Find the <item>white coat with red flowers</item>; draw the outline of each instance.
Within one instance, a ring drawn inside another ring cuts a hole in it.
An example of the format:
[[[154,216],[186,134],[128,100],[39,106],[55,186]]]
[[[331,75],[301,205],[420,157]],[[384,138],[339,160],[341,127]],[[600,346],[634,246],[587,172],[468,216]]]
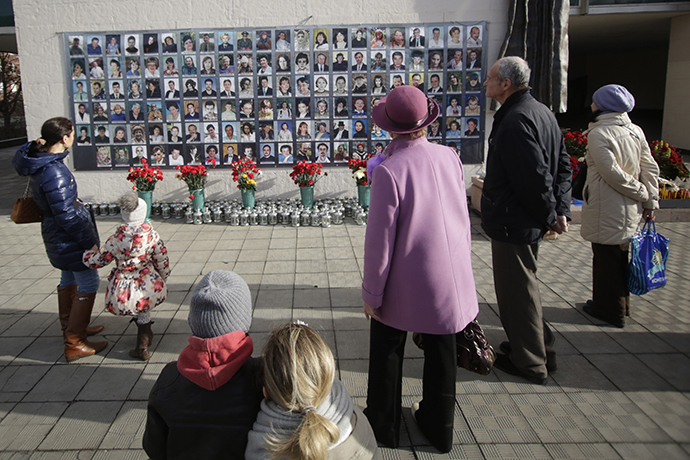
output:
[[[166,281],[170,273],[169,260],[165,244],[149,223],[131,225],[123,224],[117,230],[105,243],[102,249],[86,251],[83,257],[84,264],[91,268],[101,268],[116,260],[116,265],[109,275],[105,299],[107,311],[117,315],[133,315],[150,310],[164,301],[167,296]]]

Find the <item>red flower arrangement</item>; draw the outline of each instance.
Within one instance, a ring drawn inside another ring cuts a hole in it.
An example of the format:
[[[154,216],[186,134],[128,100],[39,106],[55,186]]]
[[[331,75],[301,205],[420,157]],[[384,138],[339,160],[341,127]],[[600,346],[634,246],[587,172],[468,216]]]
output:
[[[293,180],[295,184],[301,187],[313,186],[321,177],[322,171],[322,163],[311,163],[304,161],[300,161],[293,166],[293,170],[290,174],[290,176]],[[325,171],[324,176],[328,175]]]
[[[573,180],[578,173],[581,166],[584,162],[584,158],[575,158],[571,156],[569,156],[570,163],[572,174],[572,176]]]
[[[231,166],[233,170],[233,178],[234,182],[237,182],[237,188],[241,190],[256,190],[256,182],[255,178],[261,174],[261,170],[256,165],[250,158],[246,157],[236,161],[232,162]]]
[[[576,158],[581,158],[585,156],[587,149],[587,135],[579,131],[569,131],[564,134],[564,139],[566,150],[569,156]]]
[[[176,166],[176,168],[179,172],[176,176],[178,179],[186,182],[190,192],[196,190],[203,189],[206,183],[207,171],[206,167],[203,165],[186,165],[182,166]],[[194,199],[194,194],[190,195],[190,199]]]
[[[134,183],[133,190],[146,191],[154,191],[156,182],[163,180],[163,174],[158,166],[153,167],[148,165],[146,159],[141,159],[143,166],[129,169],[129,173],[126,179]]]
[[[679,153],[678,149],[664,141],[656,140],[651,143],[651,152],[654,159],[657,163],[660,169],[660,177],[673,181],[677,178],[686,179],[690,177],[690,173],[685,165],[682,157]]]
[[[369,185],[368,177],[366,169],[367,165],[367,160],[352,159],[348,161],[348,166],[352,173],[352,177],[355,179],[358,186],[365,185]]]

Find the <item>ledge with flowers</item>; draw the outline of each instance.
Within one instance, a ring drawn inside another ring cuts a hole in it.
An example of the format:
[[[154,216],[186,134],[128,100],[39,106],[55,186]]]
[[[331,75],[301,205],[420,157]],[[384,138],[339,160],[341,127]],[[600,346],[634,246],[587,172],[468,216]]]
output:
[[[80,185],[80,197],[87,201],[94,203],[108,202],[132,189],[132,183],[125,180],[129,166],[109,171],[75,170],[74,174]],[[299,191],[288,174],[292,171],[293,164],[274,167],[258,164],[262,171],[255,194],[257,199],[284,199],[300,197]],[[339,163],[324,164],[322,172],[328,172],[328,179],[320,182],[315,188],[316,198],[325,199],[352,197],[354,192],[351,172],[347,166],[347,161]],[[206,165],[209,174],[204,190],[205,200],[240,199],[241,194],[232,178],[233,171],[231,165],[223,163],[215,168],[210,165]],[[153,196],[153,201],[176,202],[187,202],[189,195],[188,188],[174,177],[179,172],[172,167],[160,166],[164,179],[156,184]],[[149,160],[149,165],[154,162]]]
[[[230,164],[228,169],[220,168],[216,169],[215,165],[191,164],[176,167],[174,173],[178,180],[185,182],[186,187],[181,188],[178,181],[166,181],[165,191],[159,188],[164,176],[173,172],[150,166],[144,160],[142,166],[130,168],[128,178],[131,182],[138,181],[135,190],[145,190],[151,195],[158,181],[159,187],[156,191],[156,200],[171,202],[180,202],[189,199],[195,209],[203,209],[206,200],[227,200],[237,199],[233,192],[233,187],[238,189],[245,208],[254,208],[255,199],[259,177],[270,191],[261,186],[263,198],[284,199],[295,199],[294,188],[285,191],[286,184],[299,185],[299,197],[307,208],[313,206],[315,185],[319,180],[330,174],[349,178],[351,173],[346,162],[338,168],[330,168],[327,173],[322,163],[302,161],[295,164],[290,168],[270,169],[267,174],[269,178],[265,180],[264,172],[249,158],[242,158]],[[346,192],[337,189],[342,185],[326,181],[326,186],[319,185],[317,199],[345,198],[352,195],[350,186]],[[213,180],[208,176],[213,168]],[[210,197],[209,188],[213,190]]]

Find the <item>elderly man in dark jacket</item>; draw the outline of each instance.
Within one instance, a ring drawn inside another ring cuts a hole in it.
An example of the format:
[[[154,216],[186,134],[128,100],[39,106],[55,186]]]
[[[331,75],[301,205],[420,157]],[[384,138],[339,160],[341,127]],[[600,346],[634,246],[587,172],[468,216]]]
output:
[[[488,89],[485,94],[503,105],[495,114],[489,145],[481,206],[482,214],[482,226],[491,240],[495,287],[502,324],[509,340],[499,347],[508,355],[499,355],[495,363],[497,368],[513,375],[521,376],[536,384],[545,384],[549,371],[556,371],[555,354],[551,348],[554,340],[551,332],[543,321],[538,282],[536,277],[538,244],[548,229],[561,233],[568,230],[569,208],[571,197],[571,173],[569,160],[556,119],[546,106],[536,101],[529,91],[530,69],[525,61],[516,57],[507,57],[496,62],[490,70],[484,85]]]
[[[254,343],[247,333],[251,324],[252,314],[251,294],[245,281],[237,274],[227,271],[216,270],[207,274],[195,288],[191,298],[188,322],[193,335],[189,337],[189,345],[181,352],[178,361],[169,363],[162,371],[149,396],[147,421],[143,441],[143,448],[152,460],[173,459],[237,460],[244,459],[248,435],[256,418],[263,395],[259,374],[263,360],[251,357]]]

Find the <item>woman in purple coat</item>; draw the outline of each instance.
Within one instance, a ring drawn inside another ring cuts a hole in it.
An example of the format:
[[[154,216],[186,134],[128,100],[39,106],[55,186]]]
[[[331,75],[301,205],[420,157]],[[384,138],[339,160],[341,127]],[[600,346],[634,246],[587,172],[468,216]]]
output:
[[[477,316],[478,307],[471,263],[470,225],[462,164],[457,154],[450,148],[426,141],[426,129],[439,115],[439,106],[414,86],[403,86],[395,89],[375,106],[372,113],[373,123],[392,134],[393,140],[386,150],[387,159],[373,169],[370,212],[366,234],[362,295],[366,317],[371,317],[369,376],[366,414],[379,442],[393,449],[399,445],[403,353],[408,330],[422,333],[424,342],[423,400],[411,406],[412,415],[433,446],[444,453],[451,450],[453,438],[453,415],[455,402],[456,352],[455,335]]]

